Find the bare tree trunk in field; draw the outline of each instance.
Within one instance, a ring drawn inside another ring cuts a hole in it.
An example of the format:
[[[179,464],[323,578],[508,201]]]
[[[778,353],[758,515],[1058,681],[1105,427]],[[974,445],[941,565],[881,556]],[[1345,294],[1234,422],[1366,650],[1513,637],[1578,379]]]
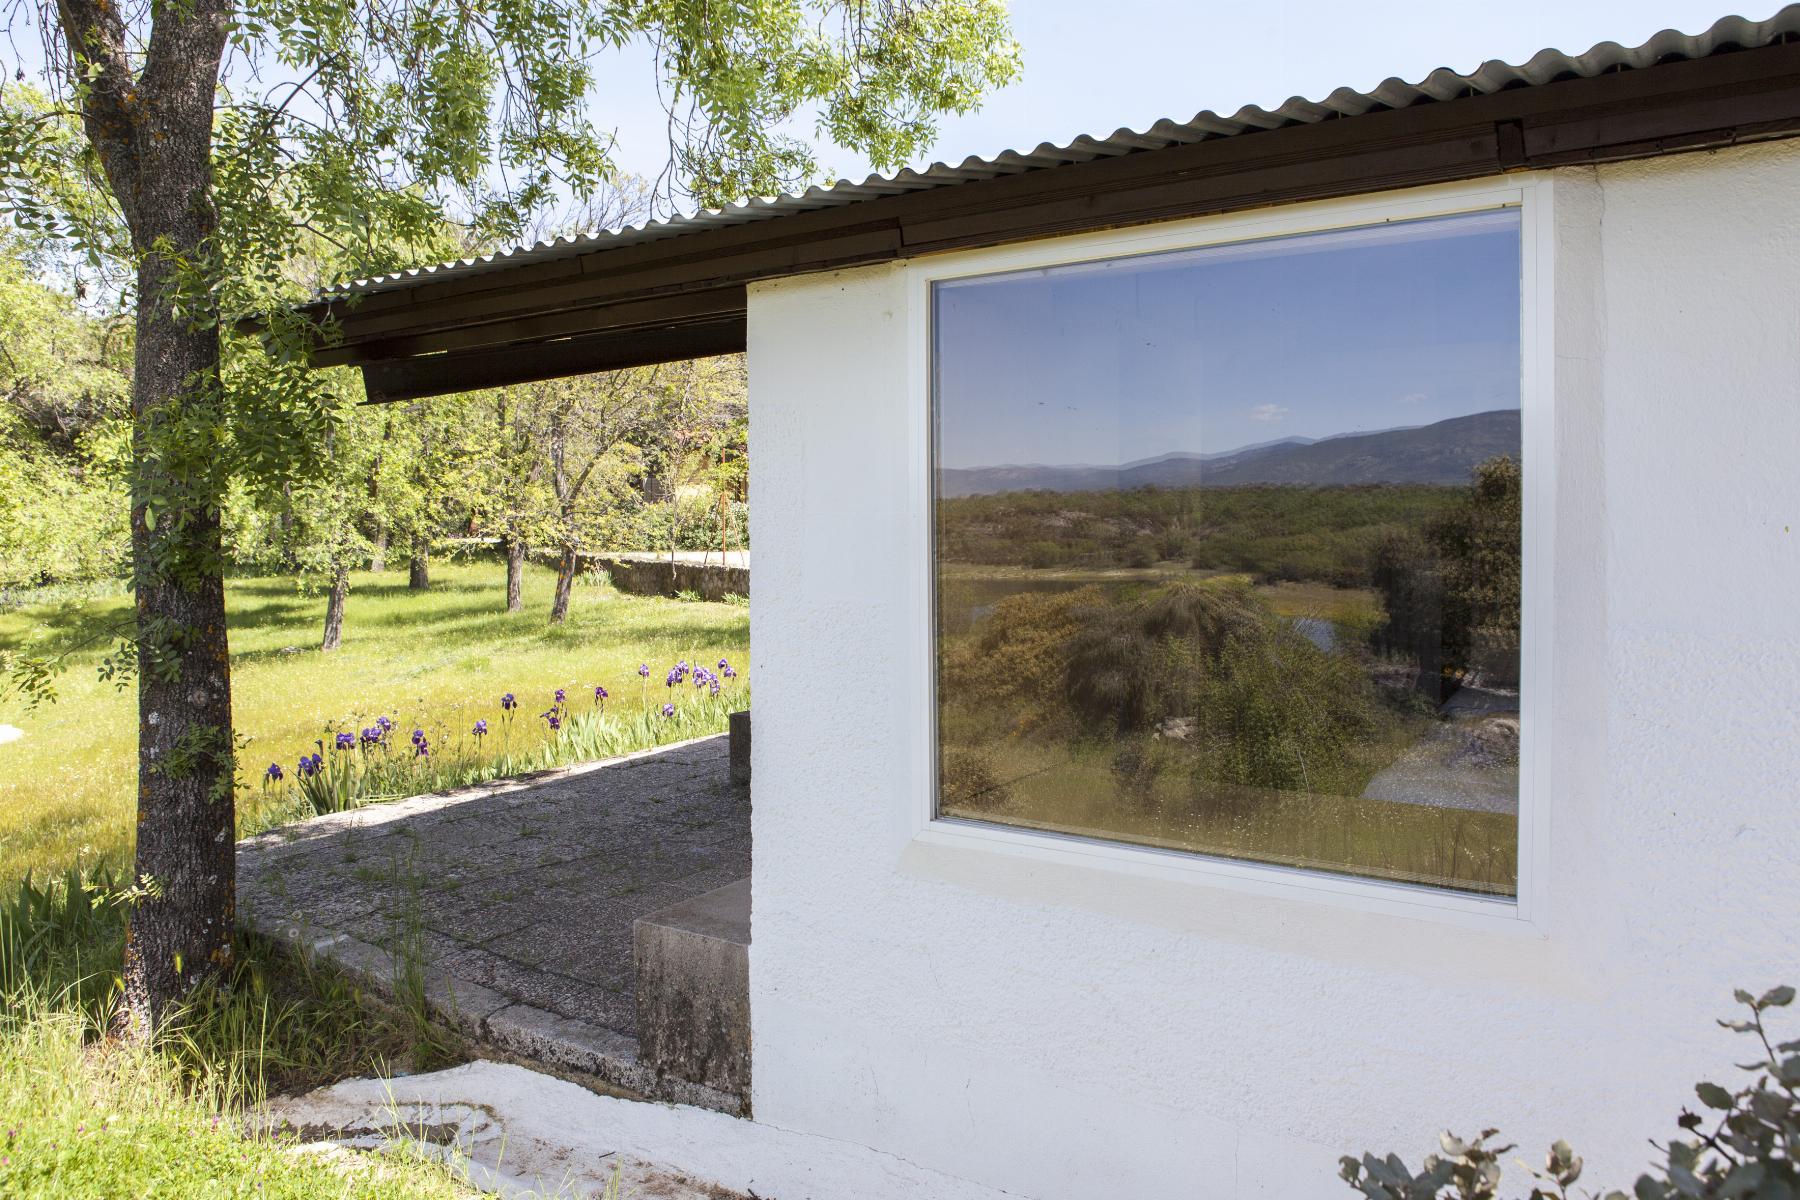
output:
[[[383,422],[382,447],[376,453],[369,467],[366,484],[367,508],[365,518],[370,528],[371,555],[370,570],[377,573],[385,571],[390,532],[377,507],[380,495],[380,473],[387,446],[392,437],[394,420],[390,411]]]
[[[566,545],[559,556],[557,574],[550,616],[550,622],[559,624],[563,623],[567,615],[569,607],[573,580],[577,566],[576,551],[574,545]]]
[[[416,590],[424,590],[430,587],[429,570],[429,548],[427,540],[423,537],[415,537],[409,564],[409,588]]]
[[[219,505],[225,483],[215,462],[169,453],[165,430],[223,422],[217,320],[197,320],[193,310],[218,223],[211,195],[211,148],[215,95],[230,10],[225,0],[196,0],[160,7],[138,71],[118,8],[107,0],[59,0],[56,11],[86,87],[80,94],[81,119],[129,230],[138,261],[135,368],[132,386],[131,545],[138,661],[139,761],[134,881],[144,890],[129,916],[124,966],[123,1023],[131,1035],[146,1038],[192,986],[228,967],[232,961],[235,887],[234,753]],[[194,280],[177,278],[184,260],[199,274]],[[179,293],[190,314],[175,311]]]
[[[327,597],[324,628],[321,649],[327,652],[337,650],[341,644],[343,622],[348,585],[348,569],[340,565],[334,573]]]
[[[283,481],[282,488],[283,501],[279,521],[281,554],[280,559],[283,571],[290,572],[297,569],[294,534],[295,524],[291,483]]]
[[[522,573],[527,548],[523,539],[516,535],[507,535],[505,539],[506,551],[506,610],[510,613],[522,611]]]

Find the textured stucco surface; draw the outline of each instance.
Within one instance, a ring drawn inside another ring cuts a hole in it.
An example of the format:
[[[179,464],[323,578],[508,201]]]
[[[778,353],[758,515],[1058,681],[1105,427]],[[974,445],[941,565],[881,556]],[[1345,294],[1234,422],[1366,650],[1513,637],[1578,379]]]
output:
[[[1334,1197],[1339,1153],[1397,1149],[1416,1159],[1442,1130],[1499,1126],[1531,1154],[1563,1135],[1589,1157],[1589,1181],[1625,1187],[1702,1077],[1743,1056],[1714,1024],[1734,987],[1800,980],[1800,643],[1793,609],[1800,581],[1800,146],[1783,144],[1556,174],[1553,721],[1547,877],[1536,931],[1513,932],[918,842],[909,816],[927,782],[915,766],[926,714],[910,651],[917,564],[895,551],[914,529],[906,266],[884,266],[757,287],[749,304],[754,539],[757,544],[754,941],[750,959],[757,1120],[872,1146],[929,1167],[1032,1197]]]

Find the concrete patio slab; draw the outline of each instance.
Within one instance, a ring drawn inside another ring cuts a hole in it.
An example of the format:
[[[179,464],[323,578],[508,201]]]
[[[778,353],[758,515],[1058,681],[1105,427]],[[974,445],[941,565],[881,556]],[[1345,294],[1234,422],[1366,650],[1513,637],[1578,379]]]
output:
[[[397,963],[417,960],[429,1000],[442,1018],[468,1034],[508,1052],[635,1093],[731,1112],[742,1110],[742,1098],[670,1077],[639,1062],[632,926],[637,918],[696,897],[750,873],[749,792],[730,783],[726,738],[722,735],[617,759],[319,817],[248,839],[239,845],[239,904],[245,924],[360,972],[378,986],[392,988]]]

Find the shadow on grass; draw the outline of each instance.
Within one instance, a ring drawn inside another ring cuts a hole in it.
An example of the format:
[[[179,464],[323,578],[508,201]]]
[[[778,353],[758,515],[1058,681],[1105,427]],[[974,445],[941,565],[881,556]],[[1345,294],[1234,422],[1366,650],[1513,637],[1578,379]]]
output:
[[[647,656],[659,645],[692,645],[697,641],[739,652],[748,646],[748,615],[740,608],[728,615],[718,604],[680,605],[644,598],[578,591],[566,625],[549,624],[547,602],[535,603],[519,614],[504,611],[503,578],[495,564],[492,579],[474,578],[465,566],[420,592],[409,588],[404,575],[353,576],[345,623],[346,649],[376,641],[402,641],[447,655],[478,649],[488,659],[546,648],[578,648],[596,642],[642,644]],[[317,650],[324,598],[297,594],[290,579],[267,577],[232,582],[232,628],[250,630],[292,629],[288,646],[235,649],[234,662],[250,664]]]
[[[13,614],[21,628],[18,634],[0,633],[0,649],[57,655],[70,654],[76,657],[96,657],[109,651],[118,641],[131,635],[133,628],[132,608],[128,596],[96,601],[71,600]]]

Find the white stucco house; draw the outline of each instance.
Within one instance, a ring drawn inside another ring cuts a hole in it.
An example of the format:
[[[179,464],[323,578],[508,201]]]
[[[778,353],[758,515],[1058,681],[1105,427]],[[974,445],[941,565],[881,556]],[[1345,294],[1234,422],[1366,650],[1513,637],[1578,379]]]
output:
[[[1304,1197],[1344,1195],[1337,1158],[1370,1149],[1423,1153],[1438,1130],[1498,1127],[1530,1152],[1566,1136],[1589,1158],[1589,1180],[1627,1187],[1700,1078],[1730,1069],[1729,993],[1800,977],[1800,139],[1800,6],[1769,19],[1429,78],[877,178],[355,285],[328,301],[344,334],[318,361],[362,366],[373,400],[747,349],[751,400],[754,661],[753,1120],[861,1145],[1020,1197]]]

